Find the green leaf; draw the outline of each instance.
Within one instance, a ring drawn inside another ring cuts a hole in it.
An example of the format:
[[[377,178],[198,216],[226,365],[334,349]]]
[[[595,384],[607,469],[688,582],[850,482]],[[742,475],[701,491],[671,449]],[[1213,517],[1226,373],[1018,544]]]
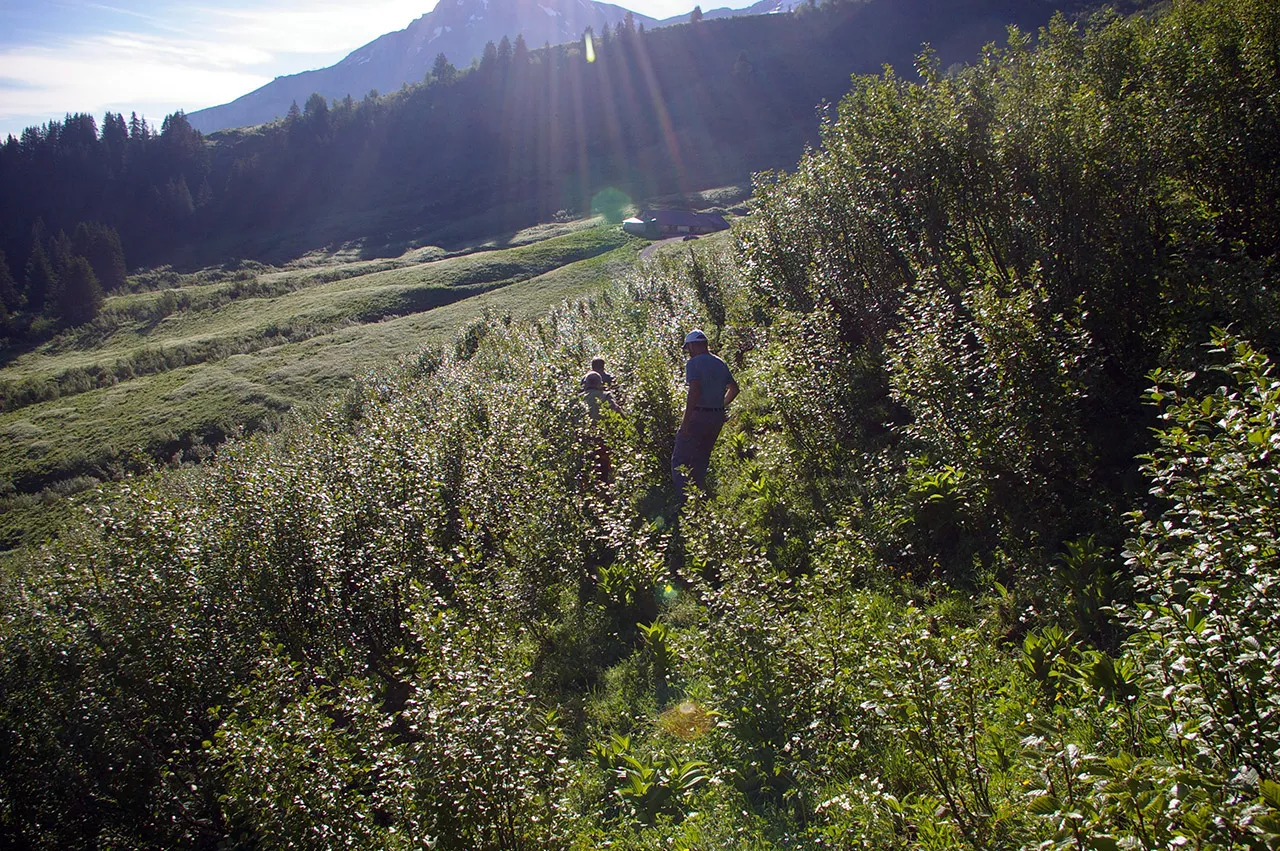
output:
[[[1034,799],[1028,807],[1028,812],[1033,815],[1044,816],[1050,816],[1056,813],[1061,809],[1059,800],[1054,795],[1045,795]]]
[[[1263,779],[1260,783],[1261,792],[1264,800],[1273,808],[1280,810],[1280,784],[1273,780]]]

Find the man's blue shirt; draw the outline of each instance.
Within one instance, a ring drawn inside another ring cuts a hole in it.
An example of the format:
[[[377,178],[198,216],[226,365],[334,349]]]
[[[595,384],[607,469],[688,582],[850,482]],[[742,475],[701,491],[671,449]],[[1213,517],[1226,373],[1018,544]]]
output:
[[[685,380],[686,386],[695,380],[700,382],[700,392],[697,407],[722,408],[726,389],[730,383],[735,383],[731,372],[723,360],[709,352],[691,358],[685,363]]]

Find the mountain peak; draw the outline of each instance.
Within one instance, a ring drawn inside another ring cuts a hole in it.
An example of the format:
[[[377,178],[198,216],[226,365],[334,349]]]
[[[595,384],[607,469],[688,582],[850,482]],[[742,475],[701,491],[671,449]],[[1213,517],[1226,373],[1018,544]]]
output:
[[[372,90],[387,92],[424,79],[437,55],[443,53],[456,67],[464,67],[479,58],[488,42],[499,43],[504,36],[514,42],[521,34],[529,47],[577,41],[588,27],[599,33],[607,25],[614,28],[628,16],[650,28],[662,22],[615,5],[591,0],[441,0],[435,8],[414,20],[405,29],[389,33],[355,50],[331,67],[282,77],[230,103],[186,114],[194,128],[206,133],[229,127],[265,123],[284,116],[293,102],[303,102],[315,91],[334,101],[348,95],[358,98]]]

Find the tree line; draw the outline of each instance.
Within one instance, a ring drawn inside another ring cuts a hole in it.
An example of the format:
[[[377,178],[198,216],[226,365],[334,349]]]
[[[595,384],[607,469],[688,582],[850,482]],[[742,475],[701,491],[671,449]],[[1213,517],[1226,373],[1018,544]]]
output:
[[[161,261],[220,262],[227,255],[268,255],[286,234],[299,251],[347,239],[387,240],[410,233],[448,240],[527,225],[564,209],[586,211],[594,191],[611,184],[637,198],[740,180],[753,170],[781,166],[817,140],[815,106],[842,94],[851,72],[874,72],[883,62],[908,63],[922,41],[947,42],[956,59],[978,45],[952,39],[975,15],[990,23],[994,0],[972,0],[935,9],[932,0],[829,5],[794,14],[714,20],[650,31],[626,22],[576,43],[530,49],[521,36],[489,46],[472,66],[460,69],[439,55],[427,80],[394,93],[355,93],[331,102],[317,93],[274,124],[201,136],[180,112],[165,118],[158,131],[142,118],[108,114],[99,129],[91,116],[77,115],[26,130],[0,147],[0,190],[14,202],[0,213],[0,245],[14,270],[26,269],[37,219],[51,232],[73,232],[79,222],[99,222],[116,229],[131,263],[147,266]],[[1035,9],[1016,22],[1037,26]]]
[[[77,326],[92,321],[101,309],[105,294],[119,289],[126,284],[127,267],[119,236],[114,228],[97,222],[79,222],[71,238],[63,230],[46,237],[42,220],[37,219],[22,274],[16,278],[8,264],[4,252],[0,250],[0,341],[27,342],[42,338],[60,327]]]

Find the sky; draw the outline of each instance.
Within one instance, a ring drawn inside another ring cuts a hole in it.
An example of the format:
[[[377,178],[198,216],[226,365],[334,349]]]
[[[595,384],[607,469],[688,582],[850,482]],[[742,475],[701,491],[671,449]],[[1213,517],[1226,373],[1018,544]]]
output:
[[[280,76],[332,65],[357,48],[386,33],[401,29],[436,6],[434,0],[73,0],[0,0],[0,140],[69,113],[91,113],[100,125],[106,111],[144,115],[154,126],[179,108],[189,112],[234,100]],[[616,4],[657,19],[688,12],[698,0],[624,0]],[[744,7],[753,0],[711,0],[705,8]]]

